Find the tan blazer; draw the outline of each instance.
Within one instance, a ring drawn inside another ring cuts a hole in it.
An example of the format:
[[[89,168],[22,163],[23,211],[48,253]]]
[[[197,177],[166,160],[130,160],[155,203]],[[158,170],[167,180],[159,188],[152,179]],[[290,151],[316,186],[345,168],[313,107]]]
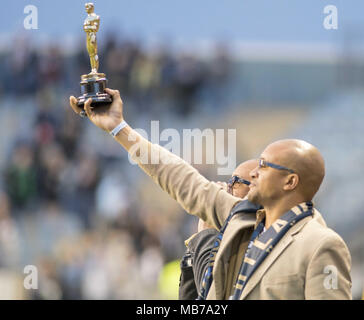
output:
[[[351,290],[351,259],[349,251],[341,237],[332,230],[327,227],[320,213],[315,209],[313,216],[307,217],[295,224],[283,237],[249,279],[241,295],[241,299],[352,299]],[[160,146],[144,142],[140,145],[159,155],[159,164],[142,164],[136,153],[132,153],[131,157],[155,182],[181,205],[186,211],[203,219],[216,228],[220,229],[231,210],[241,200],[227,193],[217,184],[206,179],[195,169],[184,161]],[[224,234],[215,262],[213,273],[213,281],[207,299],[228,299],[233,292],[236,278],[253,229],[264,217],[264,210],[260,210],[256,217],[238,215],[233,217]]]

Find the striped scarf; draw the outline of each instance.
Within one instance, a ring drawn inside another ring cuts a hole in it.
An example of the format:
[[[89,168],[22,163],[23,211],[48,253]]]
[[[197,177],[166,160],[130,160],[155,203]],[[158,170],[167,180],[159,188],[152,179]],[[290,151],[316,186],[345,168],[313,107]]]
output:
[[[312,202],[305,202],[294,207],[279,218],[264,232],[260,234],[264,227],[263,221],[262,223],[261,221],[253,233],[251,240],[253,244],[246,254],[240,269],[233,296],[230,298],[233,300],[239,299],[246,284],[254,272],[261,264],[279,241],[294,224],[306,217],[313,214],[313,206]],[[210,288],[212,281],[212,276],[213,266],[217,252],[219,248],[223,234],[229,222],[234,214],[238,212],[244,212],[244,206],[250,213],[254,209],[252,204],[248,201],[244,200],[233,209],[223,226],[211,251],[209,263],[204,278],[198,300],[202,300],[206,299],[208,291]],[[259,208],[255,207],[255,213]]]

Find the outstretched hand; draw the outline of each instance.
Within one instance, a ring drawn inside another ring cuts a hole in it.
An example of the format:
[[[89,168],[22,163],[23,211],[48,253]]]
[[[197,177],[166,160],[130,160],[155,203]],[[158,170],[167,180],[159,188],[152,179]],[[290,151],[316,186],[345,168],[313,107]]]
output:
[[[226,182],[217,181],[216,183],[221,187],[224,189],[222,190],[228,191],[228,187]]]
[[[102,105],[95,108],[91,108],[92,99],[85,100],[84,109],[88,118],[98,127],[108,132],[112,131],[123,119],[123,103],[121,99],[119,91],[106,88],[105,92],[111,95],[113,99],[112,105]],[[80,115],[83,110],[77,106],[77,100],[74,96],[70,96],[70,105],[75,112]]]

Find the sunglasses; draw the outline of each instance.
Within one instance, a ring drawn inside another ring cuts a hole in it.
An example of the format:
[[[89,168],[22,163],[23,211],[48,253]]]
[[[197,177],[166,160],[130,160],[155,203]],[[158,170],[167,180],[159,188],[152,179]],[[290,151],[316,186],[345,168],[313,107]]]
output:
[[[227,183],[228,188],[228,192],[231,193],[234,185],[236,183],[244,184],[249,186],[250,185],[250,181],[240,178],[237,176],[232,176],[228,181],[228,185]]]
[[[291,173],[295,173],[295,171],[286,167],[276,164],[269,162],[263,159],[259,159],[258,162],[259,169],[260,168],[265,168],[270,167],[279,170],[285,170],[290,172]]]

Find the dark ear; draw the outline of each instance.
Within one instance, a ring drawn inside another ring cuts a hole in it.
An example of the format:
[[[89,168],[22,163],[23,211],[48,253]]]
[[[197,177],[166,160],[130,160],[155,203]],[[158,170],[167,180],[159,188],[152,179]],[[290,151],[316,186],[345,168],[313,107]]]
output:
[[[288,191],[289,190],[293,190],[298,186],[299,180],[299,176],[297,174],[293,173],[294,174],[289,174],[285,179],[285,183],[283,187],[283,189]]]

